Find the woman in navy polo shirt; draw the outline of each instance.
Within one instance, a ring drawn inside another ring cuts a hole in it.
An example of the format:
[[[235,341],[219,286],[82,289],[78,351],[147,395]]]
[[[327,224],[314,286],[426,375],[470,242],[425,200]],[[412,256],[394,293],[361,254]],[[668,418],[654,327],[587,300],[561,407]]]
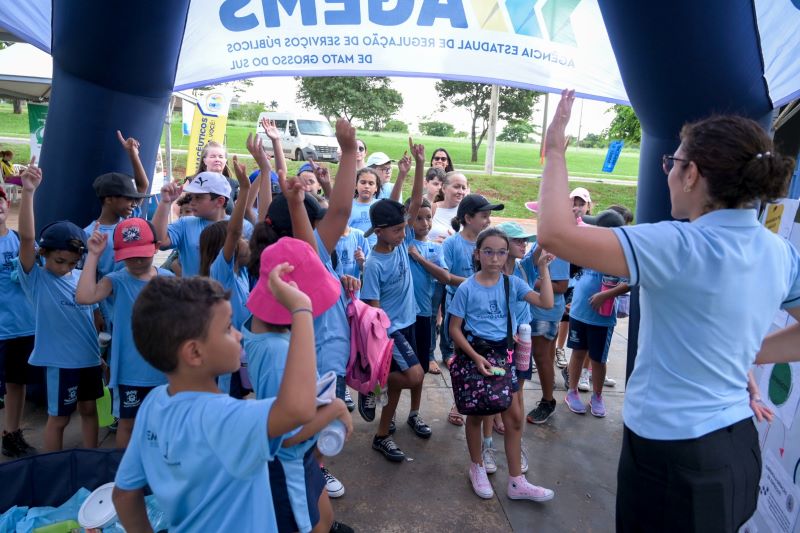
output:
[[[627,387],[623,411],[625,427],[618,474],[617,531],[734,531],[751,516],[756,507],[761,460],[753,409],[760,410],[756,390],[748,394],[748,371],[758,355],[758,363],[799,357],[788,350],[800,342],[800,328],[795,327],[771,337],[758,353],[776,310],[781,307],[800,320],[800,257],[793,246],[759,224],[753,203],[772,200],[784,194],[795,162],[776,153],[770,139],[755,121],[735,116],[715,116],[683,127],[677,152],[663,157],[674,218],[688,222],[669,221],[618,228],[578,227],[564,199],[568,193],[565,132],[575,95],[565,90],[547,134],[539,216],[538,241],[553,254],[588,268],[627,278],[640,289],[641,316],[637,359]]]

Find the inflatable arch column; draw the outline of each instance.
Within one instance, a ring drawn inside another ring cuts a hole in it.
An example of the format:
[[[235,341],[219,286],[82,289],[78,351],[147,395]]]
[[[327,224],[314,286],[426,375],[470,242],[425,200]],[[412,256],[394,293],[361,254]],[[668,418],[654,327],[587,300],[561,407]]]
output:
[[[769,125],[772,107],[763,75],[763,65],[753,3],[748,1],[730,2],[723,0],[642,2],[638,0],[600,0],[599,4],[629,99],[641,122],[642,134],[636,217],[637,223],[671,220],[667,181],[661,167],[661,154],[672,154],[679,145],[679,132],[682,124],[716,113],[737,113],[760,121],[766,129]],[[632,298],[628,351],[627,377],[631,373],[637,350],[639,316],[638,291],[634,291]]]
[[[53,221],[67,219],[84,226],[99,215],[100,207],[92,188],[92,182],[98,175],[111,171],[133,172],[128,157],[116,138],[116,129],[141,141],[140,156],[147,172],[153,169],[166,111],[174,82],[189,0],[172,0],[165,2],[110,2],[102,0],[80,0],[71,2],[52,2],[52,29],[53,71],[51,97],[40,164],[43,172],[43,183],[34,200],[38,229]]]

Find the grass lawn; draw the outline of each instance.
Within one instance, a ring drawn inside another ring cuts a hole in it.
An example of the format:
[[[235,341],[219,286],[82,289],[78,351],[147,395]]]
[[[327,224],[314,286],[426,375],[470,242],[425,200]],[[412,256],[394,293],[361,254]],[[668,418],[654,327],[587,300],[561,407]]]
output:
[[[530,214],[524,206],[524,202],[538,197],[539,179],[507,176],[490,176],[482,174],[469,174],[470,188],[494,201],[500,201],[507,204],[502,216],[517,218],[529,218]],[[639,151],[625,149],[620,156],[614,173],[601,173],[606,150],[600,149],[570,148],[567,154],[570,175],[635,180],[639,161]],[[538,153],[539,145],[502,142],[497,143],[496,170],[503,171],[538,174],[541,170]],[[471,149],[468,139],[419,136],[413,140],[425,144],[427,157],[431,156],[435,148],[443,147],[448,150],[457,168],[482,171],[485,152],[485,141],[481,147],[478,163],[469,163]],[[615,203],[624,205],[635,211],[636,187],[594,183],[573,182],[570,187],[583,186],[589,189],[595,202],[595,212]],[[381,132],[360,131],[358,136],[365,141],[370,152],[383,151],[397,160],[407,148],[407,135]],[[10,104],[0,104],[0,136],[28,137],[28,118],[26,109],[21,115],[14,115]],[[227,145],[233,153],[246,153],[245,142],[248,133],[255,130],[245,122],[231,121],[227,129]],[[185,150],[189,138],[182,136],[180,114],[176,114],[172,127],[172,147]],[[173,153],[173,173],[176,178],[185,176],[186,153]],[[25,144],[8,144],[15,154],[14,160],[18,162],[28,161],[30,157],[29,145]],[[295,173],[300,163],[288,160],[289,173]],[[240,158],[251,169],[255,166],[249,154]],[[410,183],[406,183],[405,196],[410,192]]]

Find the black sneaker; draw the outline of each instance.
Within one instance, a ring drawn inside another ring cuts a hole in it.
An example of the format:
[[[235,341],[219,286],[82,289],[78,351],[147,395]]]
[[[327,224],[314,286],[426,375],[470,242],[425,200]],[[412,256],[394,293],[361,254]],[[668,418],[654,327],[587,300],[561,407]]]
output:
[[[426,439],[430,438],[432,434],[431,428],[423,421],[419,415],[412,416],[408,416],[407,423],[412,429],[417,436],[421,438]]]
[[[4,432],[2,436],[2,454],[8,457],[13,458],[24,456],[24,452],[21,451],[18,446],[17,441],[15,438],[15,433],[10,433]]]
[[[396,416],[393,416],[392,420],[390,421],[389,430],[388,430],[390,435],[393,435],[396,431]]]
[[[555,399],[548,401],[543,399],[538,402],[538,406],[527,414],[527,422],[534,424],[543,424],[552,416],[555,410],[556,403]]]
[[[405,459],[405,455],[396,445],[391,436],[380,437],[375,436],[373,440],[372,447],[373,449],[381,452],[389,461],[396,462],[401,462]]]
[[[360,414],[365,421],[370,422],[374,421],[376,408],[376,395],[371,392],[365,395],[360,392],[358,396],[358,409]]]
[[[353,412],[355,409],[355,403],[353,400],[349,391],[349,389],[345,388],[344,398],[344,402],[349,412]]]
[[[354,529],[338,521],[334,521],[330,529],[330,533],[354,533]]]
[[[19,429],[11,434],[16,441],[17,446],[19,450],[25,454],[35,454],[37,450],[24,439],[22,429]]]
[[[569,390],[569,376],[568,369],[569,368],[565,367],[561,369],[561,374],[563,378],[564,382],[564,386],[565,390]]]

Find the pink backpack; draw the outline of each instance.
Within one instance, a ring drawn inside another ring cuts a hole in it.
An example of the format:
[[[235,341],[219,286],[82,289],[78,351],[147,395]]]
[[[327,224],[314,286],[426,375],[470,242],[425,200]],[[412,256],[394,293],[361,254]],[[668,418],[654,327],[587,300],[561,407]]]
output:
[[[347,315],[351,332],[351,348],[345,376],[347,385],[364,394],[375,392],[377,385],[382,389],[386,388],[392,357],[394,342],[388,335],[387,331],[391,323],[387,315],[382,309],[370,306],[357,298],[351,293],[351,299],[347,307]]]

